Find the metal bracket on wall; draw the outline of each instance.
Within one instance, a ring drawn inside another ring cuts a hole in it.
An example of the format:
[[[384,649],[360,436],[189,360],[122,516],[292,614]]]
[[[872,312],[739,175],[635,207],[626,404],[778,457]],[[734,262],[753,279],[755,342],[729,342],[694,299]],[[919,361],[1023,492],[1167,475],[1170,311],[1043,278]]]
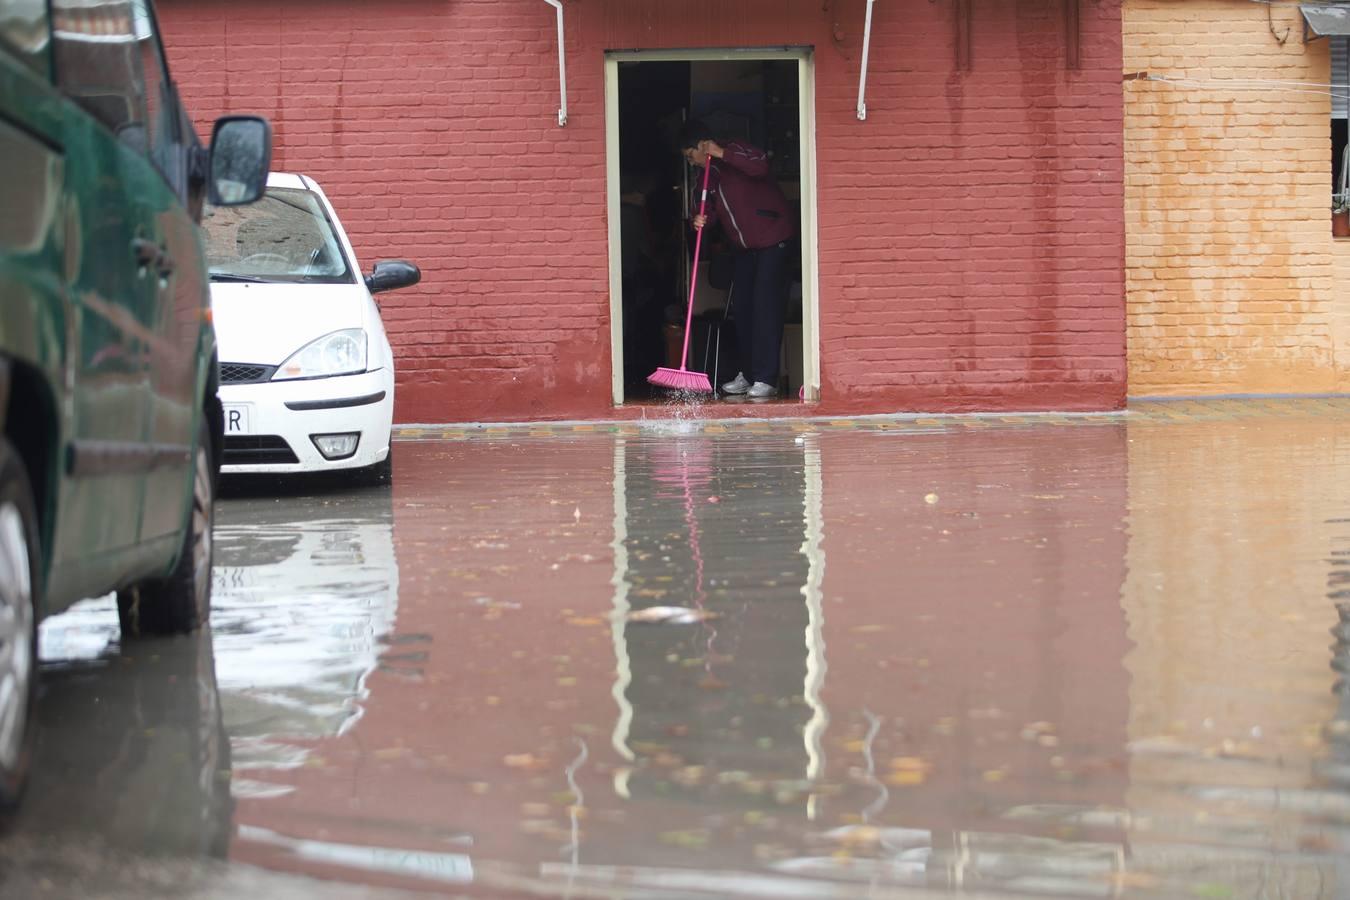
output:
[[[867,0],[864,33],[857,107],[857,119],[866,121],[867,113],[865,95],[869,56],[873,4],[875,0]]]
[[[544,0],[556,10],[558,54],[559,64],[560,98],[560,107],[558,113],[558,123],[560,127],[566,126],[568,119],[568,112],[564,31],[564,15],[562,0]]]
[[[1064,10],[1066,49],[1066,66],[1072,70],[1079,70],[1081,66],[1081,29],[1080,0],[1064,0]]]
[[[956,66],[958,70],[963,72],[970,71],[972,64],[972,0],[956,0],[953,6],[955,36]]]
[[[1272,3],[1266,3],[1268,23],[1269,30],[1272,35],[1282,47],[1288,40],[1292,29],[1286,26],[1283,35],[1277,34],[1273,20]]]

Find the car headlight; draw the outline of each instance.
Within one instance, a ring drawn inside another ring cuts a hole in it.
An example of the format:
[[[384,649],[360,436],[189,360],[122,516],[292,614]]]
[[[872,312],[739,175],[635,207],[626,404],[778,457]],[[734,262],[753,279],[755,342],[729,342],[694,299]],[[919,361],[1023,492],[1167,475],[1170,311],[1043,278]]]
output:
[[[272,377],[273,381],[333,376],[365,372],[367,362],[367,338],[364,330],[358,328],[334,332],[312,341],[294,353],[280,366]]]

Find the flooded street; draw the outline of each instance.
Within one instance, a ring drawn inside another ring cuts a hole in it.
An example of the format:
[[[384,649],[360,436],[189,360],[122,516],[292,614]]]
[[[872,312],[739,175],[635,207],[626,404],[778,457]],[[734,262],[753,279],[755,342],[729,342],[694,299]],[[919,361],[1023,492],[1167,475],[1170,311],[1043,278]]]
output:
[[[0,894],[8,896],[378,896],[410,890],[462,896],[851,898],[968,895],[1255,898],[1350,897],[1350,623],[1341,642],[1337,602],[1350,603],[1350,402],[1144,404],[1125,415],[635,425],[496,429],[398,443],[393,488],[236,491],[218,504],[212,631],[197,638],[119,645],[113,601],[92,601],[44,624],[38,766],[20,821],[0,845]]]

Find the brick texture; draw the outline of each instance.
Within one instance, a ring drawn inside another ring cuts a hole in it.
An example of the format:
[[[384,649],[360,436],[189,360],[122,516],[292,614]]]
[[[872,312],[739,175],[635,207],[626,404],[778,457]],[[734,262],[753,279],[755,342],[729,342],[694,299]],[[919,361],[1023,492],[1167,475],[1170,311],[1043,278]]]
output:
[[[276,168],[316,176],[338,205],[363,261],[403,255],[423,266],[423,284],[383,302],[398,361],[397,420],[405,422],[600,416],[611,408],[603,60],[605,49],[793,45],[815,47],[820,279],[821,411],[1113,408],[1124,402],[1125,376],[1120,8],[1118,0],[1082,3],[1082,68],[1066,67],[1063,4],[1049,0],[975,0],[970,70],[955,66],[953,2],[909,0],[875,5],[867,122],[854,117],[864,4],[861,0],[688,0],[567,0],[570,125],[558,129],[554,11],[536,0],[316,0],[301,4],[238,0],[160,0],[177,78],[202,130],[220,113],[255,111],[271,116],[277,131]]]
[[[1123,17],[1125,69],[1185,80],[1178,84],[1142,80],[1125,82],[1125,153],[1129,385],[1132,394],[1206,394],[1232,392],[1310,392],[1346,389],[1344,369],[1350,329],[1339,327],[1330,221],[1330,99],[1312,86],[1329,82],[1328,42],[1302,43],[1299,7],[1279,4],[1267,6],[1227,0],[1127,0]]]

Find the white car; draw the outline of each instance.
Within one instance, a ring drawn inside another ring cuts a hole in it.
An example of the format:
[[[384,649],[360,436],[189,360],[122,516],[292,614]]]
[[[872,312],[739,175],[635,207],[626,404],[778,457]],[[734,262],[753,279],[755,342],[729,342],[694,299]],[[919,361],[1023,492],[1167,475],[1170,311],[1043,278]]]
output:
[[[225,420],[223,473],[276,473],[360,470],[370,480],[386,480],[391,469],[390,442],[395,386],[393,356],[373,293],[409,286],[421,279],[417,266],[402,260],[381,261],[363,278],[354,251],[328,199],[316,182],[302,175],[272,173],[264,199],[249,207],[209,208],[203,220],[221,372],[220,396]]]

